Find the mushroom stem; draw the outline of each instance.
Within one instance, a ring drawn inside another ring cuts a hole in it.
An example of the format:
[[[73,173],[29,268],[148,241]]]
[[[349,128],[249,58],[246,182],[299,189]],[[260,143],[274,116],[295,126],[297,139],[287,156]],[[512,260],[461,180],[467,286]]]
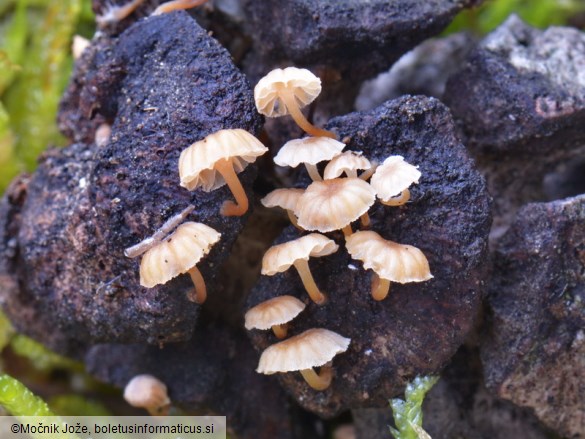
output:
[[[368,227],[370,224],[370,218],[367,212],[360,217],[362,227]]]
[[[168,416],[171,406],[171,404],[166,404],[168,405],[161,406],[145,407],[149,414],[154,417],[161,416]]]
[[[380,301],[386,298],[389,292],[390,286],[390,281],[386,279],[380,278],[374,271],[372,281],[372,287],[371,294],[374,300]]]
[[[359,177],[361,179],[365,181],[367,181],[375,172],[377,168],[377,166],[376,164],[372,164],[372,167],[368,170],[364,171]]]
[[[405,189],[405,190],[401,192],[401,194],[395,197],[393,197],[386,201],[382,201],[382,204],[389,206],[400,206],[405,204],[409,201],[410,197],[410,193],[409,189]]]
[[[235,198],[236,202],[230,201],[226,201],[222,206],[220,213],[225,216],[241,216],[245,214],[248,209],[248,199],[244,189],[233,167],[232,162],[228,159],[224,159],[217,162],[215,168],[223,177]]]
[[[287,326],[283,324],[279,324],[281,325],[274,325],[273,324],[272,329],[274,333],[277,338],[282,339],[286,337],[287,335]]]
[[[205,282],[200,272],[195,265],[194,267],[189,270],[188,273],[190,276],[195,287],[195,295],[190,292],[187,296],[190,301],[200,304],[204,303],[207,297],[207,292]]]
[[[298,225],[298,221],[296,217],[293,212],[294,211],[288,210],[286,210],[289,219],[293,226],[295,226],[298,230],[303,231],[304,231],[304,229]]]
[[[318,128],[311,124],[305,117],[301,111],[291,90],[281,89],[281,96],[287,109],[294,120],[300,128],[310,135],[317,137],[327,137],[336,139],[336,135],[330,131]]]
[[[346,238],[352,235],[353,233],[352,227],[349,223],[348,225],[344,227],[341,229],[344,234],[344,235]]]
[[[158,15],[176,10],[187,9],[195,7],[200,5],[206,2],[208,0],[173,0],[175,1],[168,2],[161,5],[156,8],[152,15]]]
[[[330,386],[333,376],[332,372],[332,368],[327,366],[322,366],[319,375],[312,368],[308,369],[301,370],[300,372],[307,383],[315,390],[322,391],[326,389]]]
[[[122,6],[112,6],[109,11],[101,15],[96,15],[96,22],[98,26],[102,27],[110,23],[118,22],[124,19],[134,12],[145,0],[134,0]]]
[[[321,181],[323,180],[321,176],[318,171],[317,166],[313,164],[305,163],[305,166],[308,173],[312,181]]]
[[[310,271],[307,260],[298,259],[300,260],[295,261],[294,265],[298,272],[301,278],[303,284],[307,292],[313,301],[318,304],[322,304],[326,301],[326,296],[319,290]]]

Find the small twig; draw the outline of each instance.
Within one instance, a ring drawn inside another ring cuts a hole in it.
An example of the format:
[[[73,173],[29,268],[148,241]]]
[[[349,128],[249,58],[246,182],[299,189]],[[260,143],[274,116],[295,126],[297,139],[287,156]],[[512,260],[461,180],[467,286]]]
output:
[[[135,258],[143,254],[163,239],[175,228],[194,210],[195,206],[191,205],[181,212],[167,220],[152,236],[145,239],[139,243],[129,248],[125,249],[124,253],[127,258]]]

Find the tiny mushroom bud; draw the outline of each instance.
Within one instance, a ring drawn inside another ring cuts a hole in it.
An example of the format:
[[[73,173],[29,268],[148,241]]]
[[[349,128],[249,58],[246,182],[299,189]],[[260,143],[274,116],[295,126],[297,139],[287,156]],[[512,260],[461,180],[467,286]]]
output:
[[[74,35],[72,45],[72,55],[74,60],[77,60],[81,55],[86,48],[90,45],[90,41],[86,38],[79,35]]]
[[[316,390],[322,391],[330,386],[333,374],[331,366],[326,366],[337,354],[345,352],[350,344],[351,340],[327,329],[317,328],[319,329],[310,329],[300,334],[270,346],[262,353],[257,370],[258,373],[269,374],[299,371],[310,386]],[[322,366],[319,375],[312,368]]]
[[[298,299],[289,295],[285,295],[273,298],[259,304],[247,311],[245,315],[245,326],[246,330],[257,329],[263,330],[272,329],[275,335],[281,339],[286,337],[287,333],[286,323],[293,319],[304,310],[306,305]]]
[[[315,232],[292,241],[277,245],[268,249],[263,258],[261,274],[271,276],[287,270],[294,265],[298,272],[307,292],[313,301],[318,304],[324,303],[326,299],[325,295],[319,290],[314,280],[309,268],[308,261],[309,257],[319,257],[329,255],[337,251],[338,245],[332,240]]]
[[[397,206],[405,204],[410,198],[409,186],[414,183],[418,183],[421,173],[416,167],[404,161],[403,156],[390,156],[377,168],[371,179],[370,183],[375,190],[382,203],[391,206]]]
[[[329,131],[315,127],[305,117],[300,109],[311,103],[321,92],[321,80],[308,70],[291,67],[283,69],[276,69],[271,71],[259,81],[254,90],[255,101],[258,112],[268,117],[278,117],[290,114],[298,125],[307,133],[313,136],[319,136],[335,138],[335,134]]]
[[[108,1],[104,2],[106,7],[101,13],[97,14],[95,19],[98,27],[103,27],[109,24],[115,23],[120,21],[126,18],[136,10],[145,0],[133,0],[123,5],[115,5]]]
[[[227,216],[241,216],[248,210],[248,199],[244,189],[236,174],[242,172],[248,164],[253,162],[268,150],[259,140],[245,130],[239,129],[225,129],[216,132],[193,144],[182,152],[179,159],[179,170],[181,185],[189,190],[194,190],[201,187],[206,193],[227,184],[236,199],[236,203],[226,200],[221,209],[221,214]]]
[[[307,230],[316,230],[323,233],[330,232],[334,230],[343,230],[345,237],[352,234],[351,223],[365,214],[375,201],[375,191],[368,183],[358,178],[337,178],[318,182],[313,182],[299,199],[295,211],[300,226]]]
[[[210,250],[213,245],[219,241],[221,234],[205,224],[192,222],[187,222],[182,224],[169,236],[163,241],[149,249],[142,258],[140,266],[140,282],[143,287],[151,288],[159,284],[163,284],[180,274],[186,273],[190,275],[195,287],[195,296],[189,295],[188,299],[200,304],[204,302],[207,296],[205,283],[201,274],[196,265]]]
[[[201,5],[208,0],[176,0],[168,2],[162,4],[156,8],[152,15],[159,15],[165,13],[171,12],[176,10],[180,10],[193,8]]]
[[[261,199],[261,203],[266,207],[270,208],[274,207],[278,207],[285,209],[292,224],[299,229],[304,230],[298,226],[297,219],[294,215],[294,210],[298,200],[304,191],[304,189],[288,188],[280,188],[282,189],[277,189],[271,192]]]
[[[289,141],[282,147],[274,158],[274,162],[280,166],[289,166],[295,168],[301,163],[304,163],[308,173],[313,181],[321,181],[322,179],[318,172],[316,165],[320,162],[330,160],[341,153],[345,145],[337,140],[326,137],[306,137],[308,138],[296,139]]]
[[[388,294],[391,282],[405,283],[426,281],[433,277],[431,273],[427,259],[420,249],[413,246],[396,243],[385,239],[375,232],[371,231],[359,231],[346,239],[346,247],[350,255],[354,258],[362,261],[365,269],[372,269],[374,273],[372,284],[372,297],[376,300],[383,300]]]
[[[140,408],[144,408],[153,416],[167,415],[170,408],[171,401],[169,398],[166,385],[154,376],[145,374],[136,376],[129,381],[124,390],[124,399],[132,406]]]

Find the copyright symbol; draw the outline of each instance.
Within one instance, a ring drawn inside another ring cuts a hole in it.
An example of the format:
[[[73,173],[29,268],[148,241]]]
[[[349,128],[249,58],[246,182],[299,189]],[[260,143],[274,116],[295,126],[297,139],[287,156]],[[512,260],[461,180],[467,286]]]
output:
[[[18,424],[12,424],[11,429],[12,433],[18,433],[20,430],[20,425]]]

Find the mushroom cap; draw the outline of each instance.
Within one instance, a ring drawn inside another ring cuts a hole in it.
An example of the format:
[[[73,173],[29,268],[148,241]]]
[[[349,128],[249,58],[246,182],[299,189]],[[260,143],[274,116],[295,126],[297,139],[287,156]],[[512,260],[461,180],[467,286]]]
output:
[[[268,330],[274,325],[279,325],[289,322],[305,309],[306,305],[301,301],[295,297],[288,295],[283,295],[268,300],[257,305],[246,312],[245,317],[245,328],[249,330],[253,329]]]
[[[323,137],[304,137],[306,138],[292,140],[285,143],[274,158],[274,162],[280,166],[289,166],[295,168],[301,163],[305,163],[315,165],[320,162],[332,159],[340,154],[346,145],[334,139]]]
[[[298,219],[299,226],[306,230],[316,230],[320,232],[328,232],[341,229],[357,219],[366,212],[374,204],[376,195],[374,189],[366,182],[358,178],[338,178],[311,183],[298,201],[294,212]]]
[[[137,375],[128,382],[124,390],[124,399],[131,405],[135,407],[146,408],[160,408],[168,405],[172,402],[168,396],[166,385],[162,381],[151,375],[143,374],[145,375]]]
[[[147,251],[142,258],[140,266],[140,282],[142,286],[149,288],[165,283],[177,276],[188,271],[198,263],[210,250],[213,245],[220,240],[221,234],[214,229],[202,223],[186,222],[177,227],[175,231],[161,242]]]
[[[359,152],[347,151],[331,159],[325,168],[324,173],[324,179],[327,180],[339,177],[344,173],[348,174],[349,171],[366,170],[371,168],[371,162]]]
[[[300,196],[304,193],[304,189],[288,188],[282,188],[274,190],[261,199],[261,202],[266,208],[279,207],[286,210],[293,211],[295,208],[298,200]]]
[[[321,93],[321,83],[320,79],[307,69],[301,69],[294,67],[288,67],[284,69],[276,69],[271,71],[259,81],[254,90],[254,96],[256,105],[258,112],[268,117],[279,117],[289,114],[285,104],[281,96],[282,92],[287,90],[293,93],[294,98],[300,109],[309,104]]]
[[[332,254],[338,250],[338,245],[332,240],[323,235],[316,233],[311,233],[295,240],[270,247],[263,256],[261,274],[271,276],[277,273],[285,271],[298,260],[307,260],[311,257],[319,257]]]
[[[256,159],[269,150],[258,139],[248,132],[242,129],[224,129],[211,134],[200,141],[194,143],[180,153],[179,164],[180,185],[191,191],[199,187],[208,192],[226,184],[223,176],[215,168],[217,162],[223,159],[231,160],[236,173],[243,171],[249,163],[253,163]]]
[[[379,198],[384,201],[388,201],[391,198],[398,195],[412,184],[417,183],[421,175],[420,171],[414,166],[406,162],[403,157],[398,155],[388,157],[376,170],[371,178],[370,183],[375,190]]]
[[[351,340],[329,330],[320,328],[314,328],[283,341],[270,346],[262,353],[257,370],[258,373],[269,374],[297,371],[321,366],[329,362],[338,354],[346,351],[351,341]]]
[[[346,247],[352,258],[362,261],[365,268],[374,270],[379,277],[394,282],[402,283],[427,281],[433,277],[431,273],[427,259],[421,250],[413,246],[393,242],[382,238],[378,233],[371,231],[359,231],[346,238]]]

